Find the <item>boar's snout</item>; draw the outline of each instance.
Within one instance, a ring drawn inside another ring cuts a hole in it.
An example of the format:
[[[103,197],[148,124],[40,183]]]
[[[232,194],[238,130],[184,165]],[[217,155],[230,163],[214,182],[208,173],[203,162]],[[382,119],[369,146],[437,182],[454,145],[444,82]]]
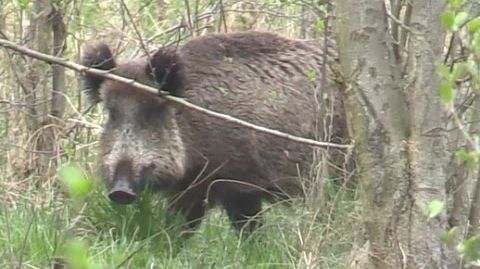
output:
[[[132,162],[127,160],[122,160],[117,164],[108,192],[108,196],[110,200],[116,203],[121,204],[129,204],[133,203],[136,199],[139,193],[144,189],[147,178],[151,167],[146,167],[142,168],[139,174],[135,173],[133,169]]]
[[[120,181],[117,181],[111,189],[108,194],[109,199],[112,201],[119,204],[130,204],[136,199],[137,195],[129,182],[128,182],[124,180]]]

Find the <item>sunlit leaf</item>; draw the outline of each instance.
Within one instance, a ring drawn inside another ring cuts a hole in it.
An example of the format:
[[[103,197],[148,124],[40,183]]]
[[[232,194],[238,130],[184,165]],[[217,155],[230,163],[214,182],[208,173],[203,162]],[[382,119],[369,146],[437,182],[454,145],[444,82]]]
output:
[[[480,54],[480,35],[478,32],[474,37],[473,41],[472,42],[472,51],[476,54]]]
[[[22,10],[26,10],[28,7],[31,1],[29,0],[18,0],[18,3],[20,7]]]
[[[59,174],[62,181],[65,185],[68,191],[72,197],[77,198],[84,196],[92,189],[92,181],[87,179],[81,169],[77,167],[70,165],[65,165],[60,168]]]
[[[444,78],[450,80],[451,76],[451,72],[450,67],[442,63],[437,66],[437,69],[442,76]]]
[[[443,27],[444,27],[448,30],[449,30],[453,29],[455,22],[455,16],[454,12],[450,10],[446,10],[440,15],[440,19]]]
[[[228,93],[228,89],[226,87],[220,86],[219,85],[218,90],[223,94],[221,95],[226,95]]]
[[[465,0],[449,0],[447,1],[449,6],[456,9],[456,8],[460,8],[464,3]]]
[[[467,24],[467,28],[470,33],[474,33],[480,30],[480,17],[478,17],[473,19]]]
[[[468,151],[465,149],[461,149],[456,152],[456,157],[460,162],[464,162],[468,164],[474,164],[478,163],[479,159],[479,154],[475,151]]]
[[[307,70],[306,72],[305,70],[305,74],[310,81],[315,81],[318,77],[318,75],[317,71],[313,70]]]
[[[455,226],[448,230],[443,232],[441,235],[441,238],[444,243],[449,244],[454,243],[456,232],[458,231],[458,227]]]
[[[448,104],[452,102],[453,102],[455,95],[454,89],[452,85],[452,84],[449,83],[445,81],[442,81],[440,87],[440,98],[442,102]]]
[[[269,91],[270,99],[274,100],[278,100],[279,99],[279,95],[278,91],[272,89],[272,90]]]
[[[319,32],[323,32],[323,31],[325,28],[325,22],[322,20],[318,19],[317,21],[316,19],[315,25],[315,29]]]
[[[433,218],[437,216],[443,211],[445,204],[443,201],[438,200],[434,200],[428,204],[428,217],[429,219]]]
[[[469,268],[469,266],[478,266],[476,267],[480,266],[480,259],[477,259],[466,263],[466,268]]]
[[[468,17],[468,13],[466,12],[460,12],[455,16],[454,21],[454,30],[458,30],[467,19]]]
[[[466,66],[464,63],[459,63],[454,66],[452,73],[452,80],[454,81],[460,78],[464,73],[467,67]]]
[[[461,256],[468,261],[471,261],[479,259],[479,252],[480,242],[478,238],[474,236],[467,238],[460,243],[458,244],[457,249]]]
[[[88,258],[88,245],[86,241],[81,239],[72,239],[65,244],[64,255],[67,262],[70,268],[75,269],[89,269]]]

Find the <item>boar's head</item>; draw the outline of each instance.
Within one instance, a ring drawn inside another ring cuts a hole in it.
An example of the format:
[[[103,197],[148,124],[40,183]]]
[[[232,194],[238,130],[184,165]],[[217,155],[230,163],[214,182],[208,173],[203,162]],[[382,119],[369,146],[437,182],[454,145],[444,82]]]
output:
[[[126,84],[106,79],[91,74],[87,74],[83,76],[86,94],[93,103],[102,102],[108,114],[108,118],[101,139],[101,162],[100,167],[102,176],[108,188],[108,196],[112,201],[123,204],[132,203],[147,184],[164,185],[181,178],[185,172],[184,146],[175,119],[175,108],[171,104],[152,94],[146,93]],[[184,68],[180,58],[175,51],[163,49],[156,51],[151,57],[119,63],[115,60],[109,47],[103,43],[98,42],[87,45],[83,50],[82,64],[94,68],[105,70],[158,88],[176,96],[181,96],[185,86]]]

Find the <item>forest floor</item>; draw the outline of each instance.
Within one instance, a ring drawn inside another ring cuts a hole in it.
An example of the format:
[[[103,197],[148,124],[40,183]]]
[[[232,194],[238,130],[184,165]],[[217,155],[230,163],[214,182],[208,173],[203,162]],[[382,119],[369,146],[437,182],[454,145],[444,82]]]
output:
[[[327,193],[331,196],[326,210],[320,210],[314,199],[292,201],[291,205],[277,204],[264,204],[265,216],[264,224],[247,237],[234,231],[222,210],[218,208],[210,210],[197,232],[184,241],[179,235],[176,222],[166,215],[162,199],[157,195],[147,193],[137,202],[129,206],[114,205],[108,201],[101,184],[93,184],[86,193],[74,196],[61,184],[51,184],[40,188],[32,186],[16,193],[9,193],[9,199],[0,205],[0,268],[70,268],[74,269],[135,268],[304,268],[342,268],[354,243],[354,237],[361,232],[359,214],[356,210],[357,193],[327,182]]]

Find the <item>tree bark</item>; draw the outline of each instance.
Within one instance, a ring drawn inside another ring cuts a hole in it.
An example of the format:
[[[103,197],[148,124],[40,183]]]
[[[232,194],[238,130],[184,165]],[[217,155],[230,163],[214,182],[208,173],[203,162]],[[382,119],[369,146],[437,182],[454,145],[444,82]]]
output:
[[[63,116],[65,108],[65,97],[66,93],[65,76],[65,68],[61,66],[57,65],[52,65],[52,92],[51,111],[51,115],[57,118],[61,118]],[[66,44],[66,36],[67,34],[66,29],[61,12],[55,8],[50,17],[52,22],[53,38],[53,54],[57,57],[62,57]]]
[[[448,157],[446,122],[447,123],[446,113],[438,92],[440,79],[435,66],[442,55],[445,39],[445,33],[439,22],[439,17],[446,5],[446,1],[440,0],[434,1],[416,1],[412,3],[411,27],[416,33],[410,33],[409,42],[409,56],[407,66],[406,92],[408,92],[411,105],[410,116],[412,120],[410,143],[413,147],[409,150],[411,180],[410,193],[412,202],[426,204],[435,199],[446,201],[446,193],[445,186],[447,177]],[[454,261],[446,259],[452,256],[442,244],[440,234],[449,227],[445,217],[436,218],[426,222],[424,214],[412,203],[410,221],[411,253],[416,253],[418,257],[412,261],[411,266],[419,266],[426,262],[430,268],[442,268],[448,265],[453,266]]]
[[[28,153],[27,162],[22,169],[21,173],[27,177],[33,175],[39,178],[47,178],[55,172],[55,162],[58,152],[56,122],[52,121],[52,116],[59,118],[63,115],[65,107],[65,72],[63,67],[56,65],[51,67],[43,62],[28,58],[21,64],[25,71],[22,83],[23,95],[27,109],[25,114],[26,126],[17,126],[23,129],[22,133],[29,134],[24,141],[17,141],[18,144],[23,144]],[[32,3],[32,8],[30,12],[30,25],[25,37],[26,46],[43,53],[61,56],[64,50],[66,31],[60,11],[55,9],[52,2],[48,0],[37,0]]]
[[[356,154],[361,192],[364,225],[370,245],[369,268],[449,268],[455,264],[439,237],[447,226],[447,219],[442,216],[428,220],[421,208],[427,205],[434,199],[445,201],[446,159],[446,134],[443,108],[438,95],[439,78],[435,69],[436,60],[440,59],[444,42],[444,34],[438,22],[439,15],[445,5],[444,1],[413,1],[410,26],[413,30],[408,41],[407,75],[403,77],[401,63],[396,60],[393,41],[388,24],[388,17],[384,1],[358,0],[342,0],[336,2],[336,27],[341,65],[348,82],[345,92],[347,117],[352,136],[356,143]]]
[[[476,176],[475,181],[473,185],[474,187],[472,193],[472,199],[468,219],[469,224],[468,229],[468,235],[471,236],[478,231],[478,229],[480,226],[480,170],[477,170],[475,174]],[[473,108],[471,120],[472,120],[471,132],[472,134],[476,133],[480,133],[480,98],[476,98],[473,104]]]

